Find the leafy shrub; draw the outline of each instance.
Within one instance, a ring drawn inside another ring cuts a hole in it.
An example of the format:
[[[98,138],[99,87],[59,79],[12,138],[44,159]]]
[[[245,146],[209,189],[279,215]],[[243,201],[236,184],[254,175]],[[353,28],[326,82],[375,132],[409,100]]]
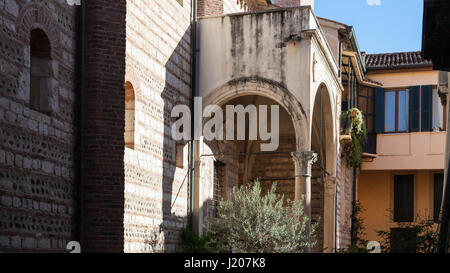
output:
[[[421,220],[416,223],[401,223],[397,230],[401,230],[404,232],[393,232],[393,230],[387,231],[377,231],[378,234],[382,239],[381,247],[383,252],[392,253],[403,253],[407,252],[424,253],[435,253],[438,241],[438,234],[435,227],[435,222],[431,220]]]
[[[308,240],[307,227],[308,217],[304,215],[302,202],[296,202],[289,200],[285,200],[284,197],[276,194],[276,185],[273,185],[269,192],[263,196],[260,183],[257,181],[253,184],[238,188],[234,188],[232,193],[228,200],[220,202],[217,211],[217,218],[212,221],[210,232],[208,239],[212,239],[209,245],[214,247],[216,251],[221,252],[244,253],[301,253],[308,247],[314,246],[316,224],[311,224],[310,240]]]
[[[337,252],[340,253],[369,253],[370,251],[367,247],[367,246],[369,242],[362,238],[366,235],[365,231],[366,229],[364,225],[364,220],[361,216],[361,214],[364,210],[364,209],[359,202],[357,202],[355,208],[355,215],[352,220],[354,221],[354,226],[356,234],[355,242],[347,248],[343,249],[338,249]]]
[[[215,252],[215,248],[212,244],[212,234],[209,232],[201,236],[199,236],[194,233],[188,229],[184,228],[182,231],[182,239],[184,247],[184,252],[189,253],[211,253]]]

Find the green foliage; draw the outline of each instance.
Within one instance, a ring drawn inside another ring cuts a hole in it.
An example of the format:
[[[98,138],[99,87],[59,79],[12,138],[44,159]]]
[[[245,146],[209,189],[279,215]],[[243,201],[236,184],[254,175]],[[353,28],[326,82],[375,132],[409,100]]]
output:
[[[220,203],[218,209],[218,217],[213,222],[211,226],[211,235],[212,243],[218,252],[245,253],[299,253],[304,252],[305,248],[309,246],[312,247],[315,243],[314,233],[317,225],[312,223],[311,228],[311,237],[309,243],[306,226],[309,220],[307,216],[304,215],[302,202],[294,202],[276,194],[276,187],[274,184],[269,192],[263,196],[260,183],[257,180],[254,184],[234,189],[229,199]]]
[[[435,253],[438,241],[438,234],[435,227],[436,223],[431,220],[421,220],[416,223],[400,223],[398,227],[409,231],[402,234],[395,235],[390,231],[377,231],[378,235],[382,238],[381,247],[383,252],[390,253],[408,252],[425,253]]]
[[[342,118],[342,123],[345,124],[349,121],[351,121],[350,128],[350,132],[352,139],[352,145],[346,150],[349,154],[350,164],[354,169],[360,169],[362,162],[363,146],[367,139],[367,131],[363,116],[361,112],[358,108],[353,108],[343,113]]]
[[[365,231],[364,220],[361,216],[361,212],[364,210],[360,204],[359,202],[358,202],[355,207],[355,216],[353,220],[355,225],[356,233],[355,243],[350,246],[346,249],[339,250],[336,252],[341,253],[368,253],[371,251],[367,249],[368,241],[363,239],[365,235]]]
[[[185,227],[182,231],[182,235],[181,235],[184,247],[184,252],[189,253],[211,253],[215,252],[215,248],[212,244],[212,234],[209,232],[204,235],[200,236],[197,235],[193,233],[193,232],[186,228]]]

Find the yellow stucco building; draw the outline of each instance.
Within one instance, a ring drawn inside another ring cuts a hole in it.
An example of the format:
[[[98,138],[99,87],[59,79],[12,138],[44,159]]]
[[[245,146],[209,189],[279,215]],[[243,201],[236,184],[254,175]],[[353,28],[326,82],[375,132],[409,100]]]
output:
[[[380,241],[377,231],[403,232],[404,223],[415,223],[425,220],[437,220],[442,196],[442,189],[444,166],[444,157],[446,132],[444,109],[438,94],[438,71],[433,71],[431,61],[423,60],[419,52],[406,52],[401,53],[366,55],[367,78],[382,84],[382,88],[376,88],[373,99],[374,131],[376,147],[371,147],[372,153],[365,153],[361,172],[358,177],[357,197],[362,209],[360,216],[364,221],[365,233],[364,239],[371,241]]]

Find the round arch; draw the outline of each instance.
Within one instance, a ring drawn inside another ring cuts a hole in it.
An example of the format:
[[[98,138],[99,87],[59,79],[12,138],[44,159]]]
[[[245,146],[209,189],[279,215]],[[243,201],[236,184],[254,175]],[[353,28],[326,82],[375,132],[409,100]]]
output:
[[[60,38],[53,17],[51,16],[51,12],[47,7],[42,4],[38,3],[30,3],[20,10],[17,22],[16,23],[18,29],[18,33],[19,39],[26,44],[30,44],[31,36],[31,31],[35,29],[39,29],[43,31],[49,39],[51,49],[51,59],[60,59],[61,55],[61,51]],[[37,13],[40,16],[36,16]]]
[[[322,155],[325,159],[322,163],[329,176],[335,176],[336,172],[336,160],[337,154],[336,141],[336,109],[334,109],[334,101],[329,88],[325,82],[321,82],[318,86],[314,95],[311,122],[311,149],[314,150],[313,146],[318,146],[319,151],[314,151],[320,153],[323,148]],[[323,138],[321,143],[317,143],[317,138]]]
[[[294,96],[286,88],[275,82],[266,79],[258,78],[241,78],[227,83],[218,88],[203,98],[203,105],[221,105],[233,99],[244,96],[253,95],[265,97],[274,101],[281,105],[291,117],[296,136],[296,149],[299,151],[305,151],[310,149],[310,140],[307,122],[307,116],[302,106]]]

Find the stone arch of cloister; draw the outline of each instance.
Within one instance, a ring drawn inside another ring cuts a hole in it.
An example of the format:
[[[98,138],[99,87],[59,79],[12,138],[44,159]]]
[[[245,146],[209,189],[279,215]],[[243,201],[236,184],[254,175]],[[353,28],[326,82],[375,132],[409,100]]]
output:
[[[275,82],[266,79],[253,77],[255,78],[242,78],[230,81],[213,91],[203,98],[203,106],[214,105],[222,105],[236,98],[251,95],[265,97],[274,101],[284,108],[291,118],[296,137],[296,151],[305,151],[309,149],[310,144],[309,133],[308,118],[303,106],[298,101],[291,92],[279,84]]]
[[[318,159],[322,166],[327,176],[336,176],[337,139],[337,112],[335,101],[333,98],[333,93],[326,81],[322,81],[317,87],[313,96],[311,123],[311,150],[319,154],[319,158]]]

